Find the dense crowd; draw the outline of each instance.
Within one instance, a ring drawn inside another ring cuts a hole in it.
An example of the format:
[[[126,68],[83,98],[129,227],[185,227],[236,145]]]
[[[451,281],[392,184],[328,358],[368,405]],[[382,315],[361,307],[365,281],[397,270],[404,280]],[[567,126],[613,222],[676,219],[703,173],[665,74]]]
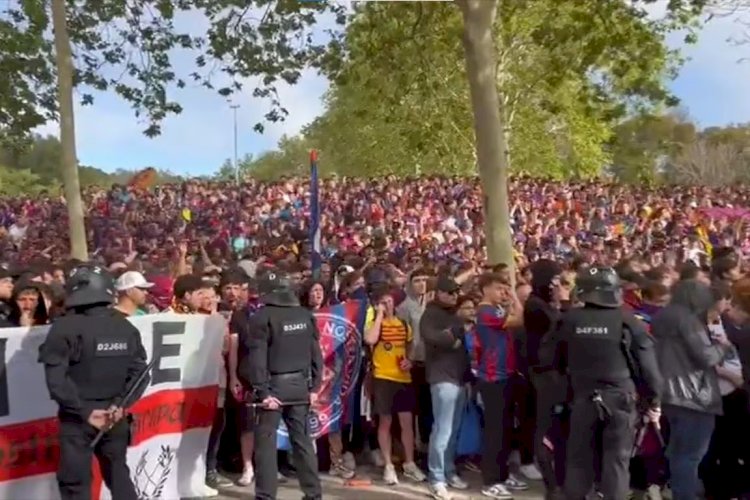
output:
[[[190,258],[224,267],[240,254],[265,255],[272,259],[294,257],[305,265],[307,227],[310,204],[309,180],[285,179],[275,183],[249,181],[240,185],[201,181],[159,186],[147,191],[135,186],[113,186],[110,190],[90,188],[84,193],[89,244],[94,257],[109,264],[136,261],[150,270],[165,271],[182,245]],[[699,251],[704,239],[716,246],[731,246],[750,252],[750,231],[746,230],[749,189],[671,188],[656,189],[601,183],[560,183],[517,178],[510,183],[512,228],[519,262],[544,257],[569,260],[575,256],[600,260],[644,253],[673,264]],[[419,259],[432,263],[483,263],[484,249],[482,194],[477,179],[435,177],[414,179],[327,179],[321,181],[321,226],[325,256],[335,262],[350,257],[366,258],[376,253],[400,267],[408,267]],[[67,252],[67,215],[63,200],[48,196],[0,200],[0,222],[4,260],[26,262],[41,254],[58,263],[65,260]]]
[[[670,480],[665,464],[670,463],[673,498],[694,500],[701,476],[707,498],[739,498],[750,493],[745,467],[750,467],[750,445],[741,422],[748,417],[747,396],[750,362],[750,283],[744,277],[745,256],[750,251],[749,190],[672,187],[656,189],[596,182],[562,183],[518,178],[511,182],[511,224],[516,265],[486,263],[481,190],[477,180],[453,178],[385,179],[327,179],[320,182],[323,268],[313,280],[309,245],[310,181],[288,178],[274,183],[246,182],[240,185],[195,181],[145,190],[128,185],[84,192],[92,260],[117,275],[118,309],[130,315],[168,310],[184,313],[225,312],[230,319],[225,354],[226,401],[221,401],[209,444],[207,482],[212,489],[228,482],[220,473],[219,447],[232,405],[237,405],[239,428],[227,429],[238,438],[239,485],[249,485],[253,479],[252,419],[242,381],[237,377],[237,341],[258,303],[253,279],[265,266],[283,270],[298,284],[301,302],[312,309],[352,298],[371,302],[364,334],[371,367],[361,382],[371,401],[375,425],[354,421],[350,430],[328,435],[330,472],[351,479],[364,456],[383,468],[386,483],[397,484],[396,458],[402,461],[401,474],[412,481],[429,480],[434,498],[450,498],[449,489],[466,489],[456,466],[456,435],[467,399],[477,401],[476,390],[464,392],[464,384],[508,382],[508,392],[479,393],[485,420],[503,424],[485,426],[481,457],[464,457],[463,467],[481,469],[485,496],[504,499],[542,478],[538,455],[545,445],[538,434],[538,396],[533,383],[540,340],[553,328],[552,312],[575,306],[575,274],[592,263],[615,267],[624,285],[626,304],[647,324],[666,306],[681,308],[706,327],[705,343],[724,342],[728,354],[718,359],[680,360],[661,367],[667,375],[700,372],[722,388],[720,392],[693,403],[686,418],[695,434],[690,442],[673,424],[670,435],[665,417],[648,411],[633,462],[633,489],[654,499]],[[0,277],[0,303],[6,327],[46,324],[64,311],[64,280],[69,267],[65,205],[61,200],[45,196],[0,200],[4,268]],[[477,349],[453,349],[452,342],[469,343],[457,332],[469,332],[479,339],[493,331],[508,337],[501,364],[484,370]],[[676,292],[682,282],[706,288],[712,298],[699,306]],[[553,473],[564,478],[564,459]],[[563,481],[545,484],[551,494]],[[456,334],[448,340],[440,335],[447,330]]]

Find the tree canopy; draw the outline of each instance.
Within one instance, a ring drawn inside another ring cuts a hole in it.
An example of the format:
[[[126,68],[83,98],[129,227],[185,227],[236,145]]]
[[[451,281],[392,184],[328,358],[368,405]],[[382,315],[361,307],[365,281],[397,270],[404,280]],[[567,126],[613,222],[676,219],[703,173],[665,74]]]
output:
[[[116,0],[26,0],[10,6],[0,26],[0,138],[17,149],[33,127],[59,115],[61,126],[62,161],[74,256],[87,257],[75,146],[73,89],[78,87],[83,105],[93,103],[93,91],[112,91],[131,104],[148,137],[158,135],[165,116],[182,111],[173,91],[194,81],[228,98],[238,92],[249,77],[260,77],[252,94],[271,101],[265,121],[281,120],[287,114],[274,89],[278,81],[295,84],[304,68],[317,65],[332,81],[325,114],[305,129],[302,138],[285,138],[282,151],[269,153],[250,163],[272,166],[296,157],[301,146],[314,145],[323,151],[326,167],[338,173],[373,176],[388,173],[480,173],[487,203],[488,249],[491,262],[513,261],[508,228],[507,177],[509,171],[556,177],[591,177],[613,160],[615,128],[627,116],[675,104],[664,85],[679,63],[664,41],[667,33],[692,27],[707,0],[669,0],[665,17],[652,20],[645,7],[656,0],[602,2],[595,0],[457,0],[453,3],[358,3],[342,38],[334,36],[330,44],[310,31],[324,12],[343,23],[345,8],[332,3],[295,0],[135,0],[127,3]],[[208,21],[202,33],[180,31],[178,15],[196,12]],[[178,75],[172,63],[175,50],[189,51],[195,66],[190,75]]]
[[[31,129],[53,119],[59,119],[62,150],[61,168],[68,213],[71,254],[85,260],[88,255],[75,139],[74,89],[78,89],[82,105],[93,104],[93,91],[112,91],[131,105],[137,118],[143,122],[145,134],[150,137],[158,135],[165,117],[183,110],[173,92],[191,82],[217,91],[220,96],[229,97],[241,90],[249,77],[259,77],[252,94],[269,100],[270,108],[263,121],[279,121],[287,114],[276,94],[276,82],[296,83],[302,71],[322,55],[326,42],[313,37],[310,29],[324,12],[333,13],[338,21],[343,21],[343,7],[325,2],[301,2],[297,0],[135,0],[131,2],[116,0],[26,0],[8,4],[0,19],[0,139],[5,148],[19,149],[27,145]],[[207,21],[205,31],[196,33],[178,28],[178,16],[199,14]],[[172,62],[177,50],[187,50],[194,59],[194,69],[187,75],[178,75]],[[254,128],[262,132],[264,123],[258,122]]]
[[[595,9],[590,1],[525,0],[503,3],[502,15],[495,22],[498,84],[510,146],[512,171],[557,177],[597,175],[612,159],[608,145],[617,123],[630,113],[668,106],[675,102],[665,85],[679,63],[678,55],[667,48],[664,37],[673,23],[645,18],[643,10],[620,2],[598,3]],[[325,98],[326,112],[303,131],[305,139],[320,149],[327,160],[323,168],[340,173],[376,176],[386,173],[468,173],[476,171],[471,109],[461,39],[462,21],[460,12],[450,3],[414,3],[364,3],[357,6],[338,49],[330,52],[322,67],[333,83]]]
[[[176,91],[189,85],[204,86],[227,98],[242,90],[250,77],[260,76],[253,90],[254,96],[268,98],[270,107],[263,121],[278,121],[288,114],[276,94],[277,82],[296,83],[303,69],[320,58],[328,42],[327,38],[312,37],[312,28],[320,16],[328,14],[343,23],[343,7],[325,2],[307,2],[295,0],[184,0],[174,1],[152,0],[85,0],[65,3],[67,23],[74,59],[75,85],[80,88],[80,102],[85,105],[93,104],[97,92],[111,91],[132,105],[135,115],[144,125],[144,133],[149,136],[159,135],[164,117],[182,110]],[[10,2],[0,23],[0,137],[11,143],[26,138],[33,128],[57,117],[56,74],[49,5],[45,0]],[[174,59],[182,54],[193,60],[193,67],[187,74],[178,74],[174,66]],[[196,32],[194,23],[181,23],[180,19],[189,15],[205,18],[206,30]],[[261,131],[263,122],[255,125]]]

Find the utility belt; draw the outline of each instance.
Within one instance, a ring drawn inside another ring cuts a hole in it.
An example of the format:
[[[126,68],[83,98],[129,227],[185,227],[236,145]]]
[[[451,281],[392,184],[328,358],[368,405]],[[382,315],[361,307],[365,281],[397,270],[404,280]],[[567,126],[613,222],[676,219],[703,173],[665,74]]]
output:
[[[107,410],[111,405],[113,397],[108,399],[82,399],[81,404],[82,409],[89,411],[94,410]],[[58,417],[61,421],[74,422],[78,422],[83,421],[78,413],[72,413],[60,408],[58,412]]]
[[[555,371],[555,368],[551,366],[531,366],[529,369],[530,373],[536,375],[540,375],[554,371]]]
[[[311,384],[310,376],[307,371],[292,372],[277,374],[271,374],[270,379],[270,384],[271,394],[282,402],[297,401],[305,401],[309,399]]]
[[[597,412],[598,420],[602,422],[608,421],[613,415],[612,409],[608,404],[614,404],[617,410],[623,410],[632,403],[634,410],[635,394],[635,389],[614,387],[606,389],[595,389],[592,391],[583,391],[575,392],[581,395],[581,399],[587,400],[593,404]]]
[[[135,415],[124,409],[124,416],[122,420],[116,423],[113,427],[125,425],[128,427],[128,434],[127,439],[128,445],[132,445],[135,432],[136,419]],[[84,419],[77,413],[72,413],[61,410],[58,413],[58,418],[61,423],[69,423],[77,425],[86,423]],[[107,410],[111,405],[111,400],[83,400],[82,407],[87,410]]]

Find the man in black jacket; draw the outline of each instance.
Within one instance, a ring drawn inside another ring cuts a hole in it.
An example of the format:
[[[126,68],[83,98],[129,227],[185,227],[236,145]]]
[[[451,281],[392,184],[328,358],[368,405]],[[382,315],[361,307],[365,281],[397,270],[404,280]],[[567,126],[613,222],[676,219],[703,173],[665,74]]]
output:
[[[673,288],[671,302],[652,319],[651,330],[656,342],[656,352],[659,366],[666,382],[662,397],[664,412],[669,422],[670,436],[667,454],[670,464],[671,488],[674,500],[691,500],[698,497],[698,466],[707,451],[714,428],[716,416],[722,414],[722,402],[717,379],[716,368],[733,347],[724,334],[709,335],[708,324],[709,311],[717,302],[708,285],[696,280],[679,281]]]
[[[467,484],[457,475],[454,462],[460,416],[463,411],[467,396],[465,386],[469,379],[469,367],[468,354],[464,344],[465,323],[454,314],[460,286],[448,276],[439,276],[435,299],[427,305],[418,325],[425,345],[426,378],[431,390],[434,422],[430,439],[428,460],[429,478],[433,497],[441,500],[451,498],[446,488],[467,489]]]
[[[551,357],[540,361],[539,348],[544,339],[553,329],[559,320],[561,308],[568,305],[567,289],[561,286],[560,277],[562,270],[558,263],[543,258],[532,265],[531,294],[524,306],[524,323],[526,335],[526,351],[529,371],[536,394],[536,429],[534,443],[534,450],[547,493],[547,499],[560,497],[565,475],[565,417],[561,410],[568,399],[568,387],[567,378],[553,369]],[[556,407],[558,415],[553,418]]]

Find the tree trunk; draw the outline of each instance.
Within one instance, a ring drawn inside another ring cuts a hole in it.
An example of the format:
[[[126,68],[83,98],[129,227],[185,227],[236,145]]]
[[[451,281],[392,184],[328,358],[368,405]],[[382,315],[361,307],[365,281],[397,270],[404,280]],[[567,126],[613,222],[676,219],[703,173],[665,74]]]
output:
[[[478,169],[484,194],[485,228],[488,259],[490,264],[504,263],[514,268],[513,250],[510,223],[508,187],[508,146],[506,142],[501,105],[498,94],[496,74],[497,66],[492,30],[500,0],[456,0],[463,14],[463,43],[465,51],[465,60],[473,111]]]
[[[71,251],[70,257],[86,261],[88,256],[84,216],[83,203],[81,198],[76,149],[73,97],[73,62],[70,41],[67,28],[65,0],[52,0],[52,15],[58,79],[58,90],[60,133],[60,138],[62,149],[62,162],[61,166],[64,189],[69,221],[69,235]]]

